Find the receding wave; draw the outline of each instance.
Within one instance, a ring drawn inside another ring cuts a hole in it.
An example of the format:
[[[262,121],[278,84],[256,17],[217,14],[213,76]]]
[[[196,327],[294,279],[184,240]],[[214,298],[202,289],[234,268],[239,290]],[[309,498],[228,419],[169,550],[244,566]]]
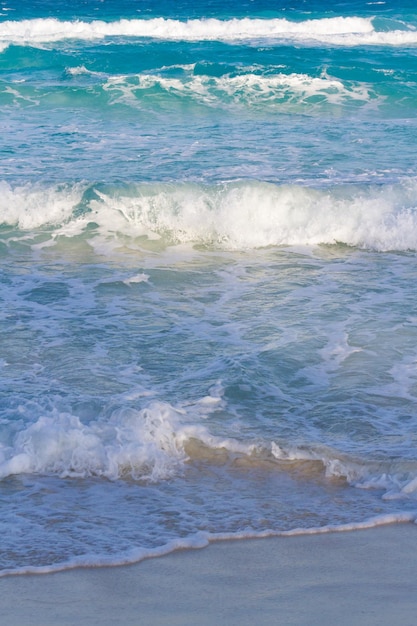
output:
[[[185,243],[212,246],[228,250],[252,249],[273,246],[331,244],[342,243],[349,246],[382,251],[395,250],[417,250],[417,207],[416,200],[417,180],[408,179],[400,183],[389,185],[345,185],[322,189],[293,185],[282,185],[253,181],[243,181],[212,185],[188,184],[142,184],[108,187],[59,186],[45,189],[38,186],[11,187],[6,183],[1,184],[0,223],[25,232],[42,230],[50,233],[50,246],[62,236],[75,237],[87,233],[92,246],[107,241],[116,248],[122,239],[133,243],[139,239],[159,240],[162,246]]]
[[[370,518],[362,522],[355,522],[343,524],[331,524],[323,526],[306,528],[299,528],[288,531],[271,530],[267,531],[259,531],[249,530],[245,532],[225,533],[210,533],[206,531],[199,531],[187,537],[175,539],[159,547],[153,548],[134,548],[117,556],[98,556],[94,554],[82,556],[76,556],[57,564],[42,566],[27,566],[4,569],[0,571],[0,578],[10,576],[29,574],[45,574],[79,568],[104,567],[114,567],[132,564],[136,564],[148,559],[161,557],[176,551],[187,549],[202,549],[215,542],[280,537],[285,537],[322,534],[363,530],[394,524],[417,523],[417,511],[381,515]]]
[[[168,40],[213,40],[226,41],[249,40],[275,40],[300,43],[308,45],[319,42],[335,45],[351,46],[360,45],[415,45],[417,41],[417,32],[410,27],[393,23],[393,30],[376,30],[372,18],[350,17],[334,17],[301,21],[291,21],[283,18],[267,19],[248,18],[223,20],[212,18],[182,21],[162,18],[121,20],[113,22],[95,21],[89,22],[77,21],[60,21],[54,18],[37,19],[17,21],[6,21],[0,24],[0,45],[14,43],[33,44],[59,41],[67,39],[90,40],[108,37],[129,37],[152,38]]]

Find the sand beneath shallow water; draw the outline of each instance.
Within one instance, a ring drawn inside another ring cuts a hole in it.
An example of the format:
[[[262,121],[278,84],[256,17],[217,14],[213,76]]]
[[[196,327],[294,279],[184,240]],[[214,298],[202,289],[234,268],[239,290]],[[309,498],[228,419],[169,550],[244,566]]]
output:
[[[179,626],[258,625],[390,625],[415,626],[417,619],[417,525],[409,523],[386,526],[365,530],[314,535],[220,542],[201,550],[182,551],[131,566],[71,570],[53,574],[14,576],[0,579],[0,612],[3,623],[9,626],[114,625]]]

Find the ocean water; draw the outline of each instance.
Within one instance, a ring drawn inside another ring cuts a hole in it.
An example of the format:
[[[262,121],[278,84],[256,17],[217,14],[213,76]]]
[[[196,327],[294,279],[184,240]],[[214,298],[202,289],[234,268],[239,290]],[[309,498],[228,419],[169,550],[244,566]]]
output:
[[[316,532],[417,519],[417,14],[414,1],[197,0],[193,1],[115,0],[3,0],[0,11],[0,529],[0,575],[132,562],[183,547],[200,547],[215,539]]]

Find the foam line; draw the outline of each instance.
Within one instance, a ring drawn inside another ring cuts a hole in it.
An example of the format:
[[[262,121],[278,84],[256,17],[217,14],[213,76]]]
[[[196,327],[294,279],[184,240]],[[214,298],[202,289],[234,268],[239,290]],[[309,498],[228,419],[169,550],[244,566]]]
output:
[[[215,19],[195,19],[184,21],[162,18],[121,20],[113,22],[95,21],[89,22],[77,21],[61,21],[54,18],[42,18],[18,21],[6,21],[0,24],[0,44],[34,44],[44,42],[53,42],[67,39],[92,40],[107,37],[134,37],[173,40],[217,40],[226,41],[274,39],[292,41],[299,43],[323,42],[336,45],[413,45],[417,43],[417,32],[411,30],[394,30],[386,32],[376,32],[371,18],[349,17],[335,17],[302,21],[292,21],[280,18],[270,19],[252,19],[248,18],[223,20]]]
[[[412,512],[384,515],[371,518],[362,522],[302,529],[296,529],[292,531],[268,531],[258,532],[213,534],[202,531],[188,537],[171,541],[160,547],[149,549],[136,548],[118,557],[100,557],[96,555],[87,555],[71,559],[63,563],[47,566],[32,566],[13,569],[5,569],[0,572],[0,578],[8,576],[35,574],[45,574],[79,568],[102,567],[112,567],[135,564],[147,559],[161,557],[176,551],[187,549],[200,549],[206,547],[211,543],[226,541],[245,540],[278,537],[286,537],[306,535],[312,535],[370,529],[385,525],[411,523],[416,523],[417,511]]]

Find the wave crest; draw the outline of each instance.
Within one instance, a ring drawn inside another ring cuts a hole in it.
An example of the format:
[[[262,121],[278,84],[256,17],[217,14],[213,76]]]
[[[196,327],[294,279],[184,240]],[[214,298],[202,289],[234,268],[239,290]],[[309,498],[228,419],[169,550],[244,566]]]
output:
[[[99,476],[114,480],[126,476],[139,480],[155,481],[169,477],[185,458],[181,437],[181,431],[176,432],[176,411],[168,405],[156,402],[141,411],[123,410],[115,412],[108,423],[98,421],[85,425],[74,415],[57,413],[50,416],[44,416],[18,433],[11,447],[0,449],[0,476],[5,477],[12,474],[30,473],[39,474],[57,474],[62,477],[76,477]]]
[[[16,433],[9,445],[0,444],[0,479],[17,474],[47,474],[73,478],[102,477],[113,481],[126,478],[148,483],[169,479],[182,474],[188,465],[209,465],[228,468],[241,472],[252,471],[283,472],[303,481],[337,481],[361,489],[381,490],[383,499],[414,499],[417,494],[417,461],[402,459],[362,459],[323,445],[295,445],[273,441],[250,441],[212,435],[207,427],[192,422],[192,418],[208,411],[205,397],[187,410],[175,408],[166,402],[153,401],[143,409],[123,408],[114,411],[109,420],[100,419],[85,424],[77,416],[56,411],[49,415],[42,416]],[[222,399],[210,396],[211,405]]]
[[[137,238],[159,239],[162,246],[186,243],[218,247],[228,250],[240,250],[276,246],[335,244],[340,243],[350,246],[381,251],[398,250],[417,250],[417,206],[415,200],[417,181],[410,179],[397,184],[376,186],[344,185],[326,189],[248,181],[212,185],[184,184],[141,184],[109,188],[89,188],[61,186],[44,189],[26,186],[13,189],[6,183],[2,184],[3,196],[0,206],[0,223],[18,227],[23,230],[49,229],[52,239],[45,245],[51,245],[61,236],[72,237],[87,233],[91,247],[112,241],[116,248],[122,240],[133,243]]]
[[[78,21],[61,21],[54,18],[42,18],[18,21],[5,21],[0,24],[0,45],[9,44],[32,44],[61,41],[67,39],[92,40],[107,37],[129,37],[152,38],[170,40],[216,40],[227,41],[250,40],[281,40],[307,44],[322,42],[335,45],[413,45],[417,43],[417,32],[404,27],[385,32],[375,30],[372,18],[352,17],[333,17],[331,18],[313,19],[302,21],[291,21],[284,18],[267,19],[249,18],[222,20],[211,18],[182,21],[162,18],[121,20],[113,22],[96,21],[88,22]]]
[[[263,76],[250,72],[234,75],[225,75],[218,77],[199,75],[191,75],[180,78],[169,78],[162,76],[147,74],[132,76],[113,76],[102,87],[110,95],[112,104],[119,103],[141,107],[145,104],[142,96],[149,98],[150,93],[155,92],[180,98],[188,98],[202,105],[220,107],[236,104],[252,107],[263,107],[279,108],[281,110],[294,109],[298,111],[304,104],[308,107],[308,113],[320,106],[342,106],[373,105],[383,101],[365,85],[344,83],[342,81],[325,76],[317,77],[295,73],[287,74],[279,73]]]

